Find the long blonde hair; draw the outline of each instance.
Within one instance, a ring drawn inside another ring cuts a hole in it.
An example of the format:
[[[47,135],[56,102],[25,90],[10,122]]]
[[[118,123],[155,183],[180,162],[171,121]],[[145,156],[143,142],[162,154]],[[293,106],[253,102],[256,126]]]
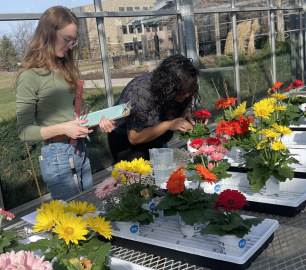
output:
[[[56,31],[62,29],[73,22],[78,28],[79,24],[78,17],[66,7],[58,6],[54,6],[45,11],[40,18],[36,29],[32,39],[31,40],[25,54],[16,77],[16,82],[23,71],[33,68],[39,68],[39,73],[52,68],[52,63],[56,63],[57,67],[61,72],[65,80],[69,86],[69,91],[74,92],[75,91],[80,74],[76,61],[79,52],[78,45],[71,50],[68,51],[63,58],[60,58],[55,55],[55,49],[57,37],[56,36]]]

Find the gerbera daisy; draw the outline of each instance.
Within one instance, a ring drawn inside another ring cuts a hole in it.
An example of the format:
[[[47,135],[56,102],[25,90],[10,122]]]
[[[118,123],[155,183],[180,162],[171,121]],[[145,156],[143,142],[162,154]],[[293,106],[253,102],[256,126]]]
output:
[[[274,106],[273,109],[274,107],[274,111],[282,111],[286,110],[286,107],[284,106]]]
[[[98,210],[97,209],[92,203],[88,205],[88,204],[86,201],[82,203],[83,202],[77,201],[79,202],[71,201],[69,205],[68,203],[66,209],[65,207],[65,212],[73,213],[77,215],[77,216],[81,216],[85,215],[89,213],[94,213]]]
[[[286,151],[286,147],[285,146],[281,141],[276,140],[274,141],[273,142],[271,148],[275,151],[280,151],[278,150],[282,151]]]
[[[217,182],[217,178],[215,174],[212,173],[206,168],[201,164],[197,164],[195,167],[195,168],[200,176],[202,178],[207,182],[211,184],[213,184]]]
[[[179,167],[174,171],[176,172],[180,172],[184,173],[184,169],[187,167],[184,165]]]
[[[190,144],[189,145],[194,148],[198,149],[203,145],[204,141],[204,139],[198,138],[193,140],[192,140]]]
[[[227,125],[225,128],[224,133],[229,136],[231,135],[235,135],[235,134],[239,128],[239,125],[237,121],[233,120],[231,120]]]
[[[7,217],[5,218],[10,221],[11,220],[15,217],[14,214],[11,213],[7,211],[2,210],[2,208],[0,208],[0,219],[2,215],[2,219],[3,217]],[[1,222],[1,218],[0,220]]]
[[[180,171],[176,171],[171,174],[166,186],[167,190],[171,192],[172,194],[181,193],[184,189],[184,183],[186,179],[186,178],[185,174]]]
[[[269,101],[266,99],[264,99],[260,101],[256,103],[255,103],[253,107],[255,115],[259,117],[264,117],[262,118],[269,119],[271,114],[272,113],[274,112],[273,104],[272,106]]]
[[[33,228],[34,226],[34,233],[41,231],[48,231],[52,229],[55,225],[58,220],[63,213],[63,211],[59,208],[52,209],[48,208],[44,211],[39,212],[37,216],[36,217],[36,222],[38,223],[34,223]]]
[[[223,120],[222,119],[220,123],[217,123],[216,134],[220,135],[224,133],[225,129],[227,126],[227,122]]]
[[[78,264],[79,269],[82,270],[90,270],[92,267],[92,262],[86,258],[84,258],[80,260]]]
[[[131,171],[136,173],[140,175],[145,175],[151,172],[152,172],[151,163],[149,161],[145,160],[142,158],[136,159],[136,158],[131,162],[130,163],[131,167]]]
[[[210,154],[210,156],[211,160],[215,161],[222,160],[223,156],[221,153],[214,152]]]
[[[216,146],[215,149],[215,151],[225,154],[229,152],[227,149],[221,146]]]
[[[43,206],[42,205],[40,209],[36,209],[39,211],[37,212],[43,211],[47,209],[52,209],[50,210],[56,209],[60,209],[63,213],[66,206],[66,202],[59,200],[53,200],[49,203],[44,203]]]
[[[117,179],[120,177],[126,178],[125,176],[121,174],[117,171],[119,168],[122,169],[129,171],[130,171],[130,162],[125,161],[121,161],[116,164],[115,165],[111,175],[111,177],[113,177]]]
[[[284,92],[288,92],[290,90],[291,86],[288,86],[284,91]]]
[[[277,93],[278,94],[272,94],[271,96],[278,100],[282,100],[287,98],[287,96],[286,95]]]
[[[304,85],[302,81],[298,80],[295,80],[294,82],[290,84],[290,86],[296,89],[297,88],[300,86],[303,86]]]
[[[201,147],[200,147],[198,151],[194,153],[194,156],[200,155],[202,154],[209,155],[215,151],[215,146],[211,146],[211,145],[209,146],[205,145]]]
[[[244,134],[248,131],[249,127],[249,125],[247,121],[245,120],[238,120],[238,126],[237,133],[240,134]]]
[[[215,108],[218,109],[222,107],[224,102],[224,99],[222,98],[215,103]]]
[[[99,198],[103,198],[107,195],[110,195],[112,191],[118,189],[114,186],[116,183],[117,179],[112,177],[104,180],[97,188],[95,192],[96,196]]]
[[[64,239],[67,245],[71,242],[78,244],[78,240],[86,240],[85,235],[89,232],[86,228],[87,224],[83,220],[82,216],[76,217],[71,213],[61,214],[60,220],[57,224],[55,230],[54,228],[54,232],[58,234],[59,239]]]
[[[102,219],[100,216],[97,216],[89,215],[87,219],[84,221],[87,221],[88,225],[87,226],[88,228],[92,228],[93,231],[97,232],[105,238],[107,239],[111,239],[111,235],[113,234],[112,228],[109,221],[105,221],[105,220],[104,216]]]
[[[260,149],[262,149],[269,145],[269,140],[267,139],[264,140],[258,143],[256,148],[259,150]]]
[[[243,103],[239,105],[235,111],[233,113],[233,117],[240,115],[244,113],[246,109],[246,101],[243,102]]]
[[[292,131],[291,129],[285,126],[281,126],[276,123],[272,125],[272,126],[276,131],[281,133],[283,135],[291,135]]]
[[[211,137],[207,137],[209,138],[205,138],[205,140],[206,144],[211,145],[219,146],[221,143],[221,141],[217,138]]]
[[[199,118],[202,118],[211,117],[211,113],[210,113],[207,111],[203,109],[199,110],[201,111],[193,111],[194,115]]]
[[[228,189],[226,190],[225,190],[219,194],[216,204],[214,206],[213,210],[217,210],[220,206],[221,207],[225,210],[231,211],[232,210],[236,211],[237,210],[242,209],[244,205],[249,205],[247,201],[246,202],[246,198],[243,194],[236,190],[232,190]]]
[[[125,175],[128,179],[128,181],[131,179],[135,180],[140,178],[139,174],[138,174],[134,172],[130,172],[123,169],[118,169],[117,171],[120,173]]]
[[[229,98],[224,99],[223,103],[222,105],[224,109],[230,106],[233,106],[235,103],[237,99],[238,98],[227,97]]]
[[[209,162],[208,169],[212,169],[214,166],[211,162],[210,164]]]

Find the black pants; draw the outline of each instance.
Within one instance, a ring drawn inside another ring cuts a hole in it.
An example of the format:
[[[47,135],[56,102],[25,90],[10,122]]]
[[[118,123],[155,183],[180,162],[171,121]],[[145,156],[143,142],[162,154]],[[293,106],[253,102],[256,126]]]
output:
[[[154,140],[150,142],[136,145],[132,145],[129,141],[127,135],[124,135],[113,131],[110,133],[108,133],[108,142],[111,153],[115,161],[116,162],[120,162],[122,160],[131,161],[136,158],[142,158],[147,160],[151,159],[149,157],[149,149],[156,148],[162,148],[163,146],[162,144]]]

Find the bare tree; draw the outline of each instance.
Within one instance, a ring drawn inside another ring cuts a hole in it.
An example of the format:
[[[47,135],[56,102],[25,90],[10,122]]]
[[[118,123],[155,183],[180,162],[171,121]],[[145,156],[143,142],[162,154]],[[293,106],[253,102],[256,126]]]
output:
[[[31,39],[34,33],[36,24],[34,21],[22,21],[15,24],[11,24],[12,31],[10,34],[10,38],[12,41],[17,52],[18,56],[23,57],[25,53]]]

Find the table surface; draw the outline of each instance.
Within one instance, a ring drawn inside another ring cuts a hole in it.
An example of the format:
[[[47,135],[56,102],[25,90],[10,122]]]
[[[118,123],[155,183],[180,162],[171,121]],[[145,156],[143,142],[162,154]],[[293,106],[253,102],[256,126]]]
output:
[[[242,214],[253,216],[264,216],[267,218],[278,220],[280,226],[275,232],[273,241],[252,264],[249,269],[297,270],[302,269],[306,269],[306,209],[304,208],[298,216],[291,218],[271,215],[267,215],[259,213],[242,211]],[[157,256],[135,251],[117,246],[113,246],[111,252],[112,256],[138,264],[147,267],[155,269],[165,269],[169,270],[175,269],[179,270],[186,269],[208,269],[173,260],[163,257]],[[95,187],[94,187],[72,198],[71,200],[86,201],[93,204],[100,210],[104,210],[109,202],[109,199],[101,200],[95,196]],[[31,235],[31,225],[17,217],[13,222],[4,222],[4,230],[17,230],[21,236],[25,238]],[[184,150],[174,149],[174,162],[177,167],[187,163],[187,154]],[[149,176],[144,179],[144,183],[146,182],[151,184],[154,180]]]

